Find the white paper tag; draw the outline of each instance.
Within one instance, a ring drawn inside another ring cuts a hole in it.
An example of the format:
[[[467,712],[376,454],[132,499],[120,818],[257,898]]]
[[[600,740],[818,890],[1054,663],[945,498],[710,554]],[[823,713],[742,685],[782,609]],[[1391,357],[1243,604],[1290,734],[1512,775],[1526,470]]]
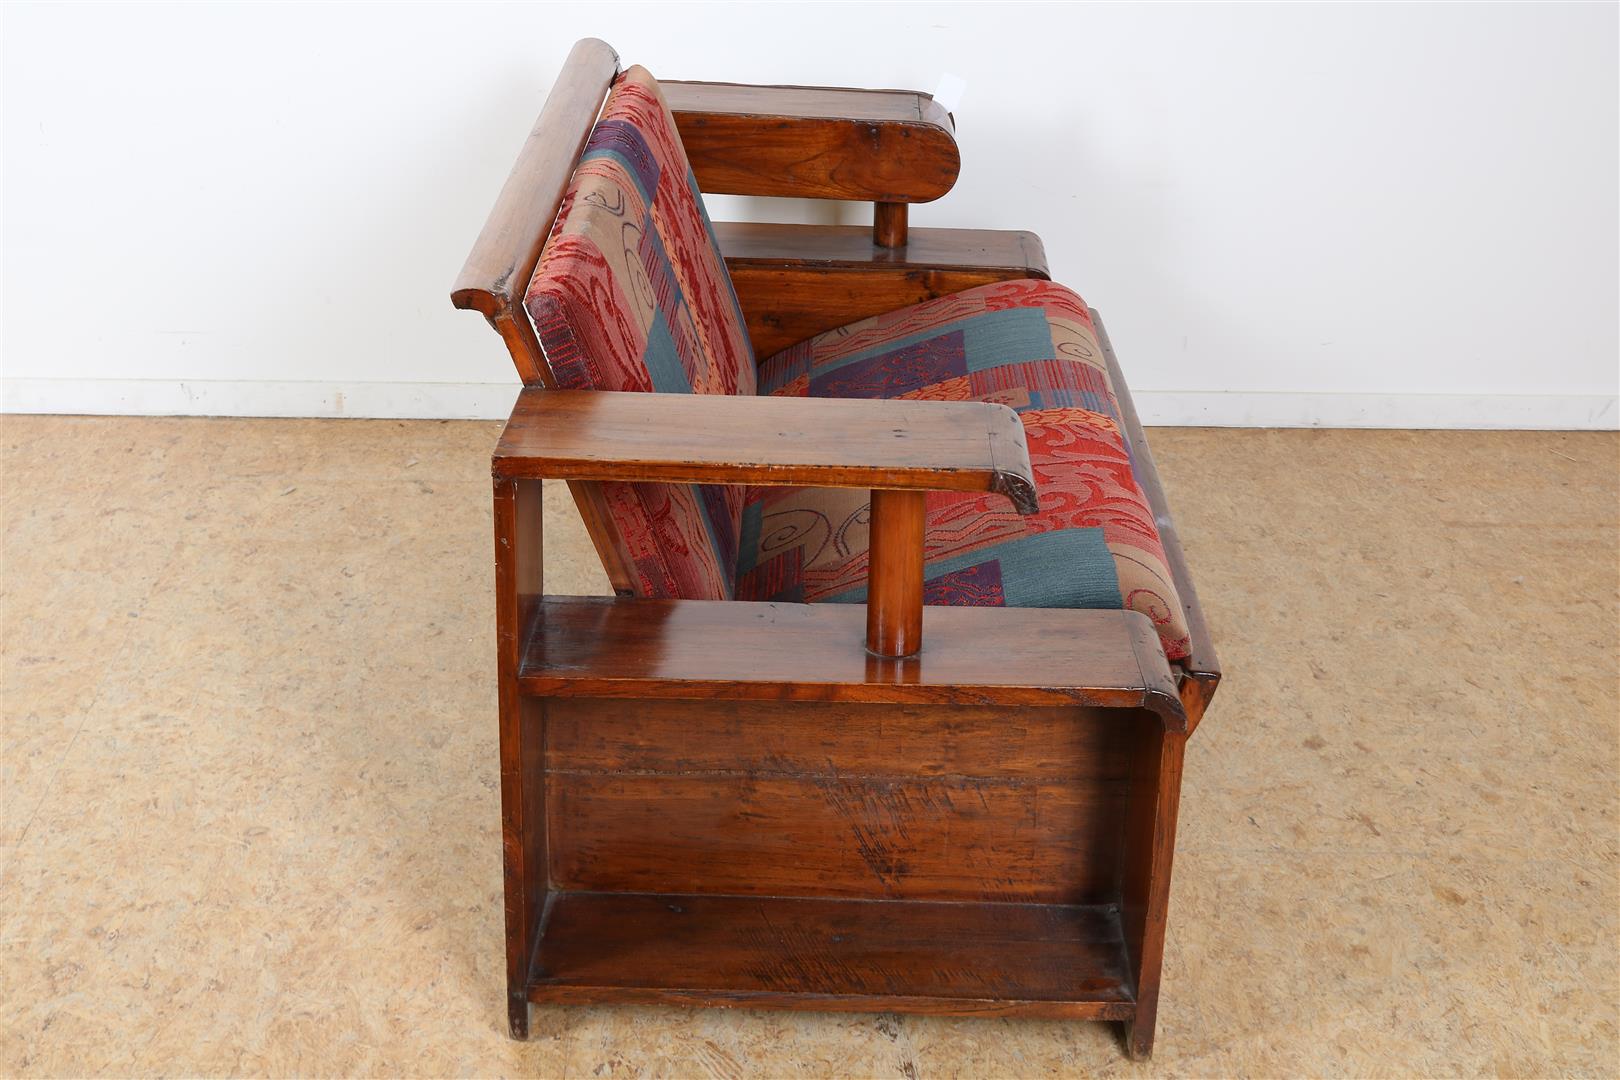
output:
[[[948,72],[943,74],[933,96],[933,100],[939,104],[949,113],[954,114],[961,100],[966,88],[965,80],[954,74]]]

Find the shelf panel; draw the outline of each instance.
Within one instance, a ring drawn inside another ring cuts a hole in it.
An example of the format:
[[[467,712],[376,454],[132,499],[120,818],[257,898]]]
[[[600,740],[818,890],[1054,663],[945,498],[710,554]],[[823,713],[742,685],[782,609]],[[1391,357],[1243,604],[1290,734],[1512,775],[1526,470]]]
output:
[[[1136,1015],[1119,918],[1113,906],[913,902],[659,894],[563,892],[554,895],[547,910],[528,997],[535,1002],[568,1003],[619,1002],[814,1008],[843,1011],[908,1011],[956,1015],[997,1014],[1090,1019],[1129,1019]]]
[[[920,655],[901,659],[877,658],[864,650],[866,612],[863,605],[643,600],[550,596],[543,600],[525,648],[519,686],[528,694],[563,696],[1032,705],[1178,708],[1174,684],[1151,622],[1135,611],[931,606],[924,610],[924,645]]]
[[[714,230],[745,317],[757,357],[766,358],[795,343],[861,319],[890,312],[934,298],[1001,281],[1051,277],[1040,238],[1032,232],[910,227],[906,244],[893,249],[876,245],[872,226],[841,226],[715,221]]]
[[[906,246],[888,249],[874,244],[871,226],[838,226],[714,221],[714,231],[729,269],[803,268],[905,273],[936,271],[980,274],[993,281],[1019,277],[1048,278],[1044,249],[1037,235],[1026,231],[933,228],[910,228]],[[857,276],[849,287],[858,289],[863,279]]]

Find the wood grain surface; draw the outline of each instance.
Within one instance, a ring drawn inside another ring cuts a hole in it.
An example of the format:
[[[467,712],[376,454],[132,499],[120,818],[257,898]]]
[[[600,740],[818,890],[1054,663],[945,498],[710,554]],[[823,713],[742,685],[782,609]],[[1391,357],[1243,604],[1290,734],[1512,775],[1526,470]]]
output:
[[[525,692],[555,696],[658,698],[724,697],[736,700],[787,700],[1000,705],[1093,705],[1152,710],[1173,727],[1181,720],[1174,685],[1162,653],[1143,647],[1157,636],[1148,618],[1134,611],[927,606],[924,610],[924,647],[918,655],[901,659],[876,658],[864,650],[865,612],[861,605],[643,600],[548,596],[542,605],[519,678]],[[1132,712],[1121,711],[1118,722],[1135,723]]]
[[[498,475],[574,479],[1001,492],[1024,514],[1037,509],[1033,474],[1021,422],[1007,406],[983,402],[887,401],[823,398],[742,397],[719,395],[526,390],[521,393],[493,456]]]
[[[906,1011],[964,1015],[1014,1015],[1122,1020],[1135,1012],[1115,911],[1108,906],[1005,905],[563,892],[550,907],[529,994],[532,1000],[577,1003],[599,1001]]]
[[[701,191],[712,193],[904,203],[933,201],[951,190],[962,165],[949,115],[927,95],[916,92],[660,81]]]

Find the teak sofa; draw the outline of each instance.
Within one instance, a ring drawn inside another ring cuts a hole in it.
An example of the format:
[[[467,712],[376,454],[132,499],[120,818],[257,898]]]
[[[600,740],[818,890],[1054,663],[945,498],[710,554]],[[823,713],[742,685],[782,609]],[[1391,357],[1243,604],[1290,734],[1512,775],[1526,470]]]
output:
[[[1152,1049],[1184,747],[1220,676],[1143,433],[1097,313],[1048,277],[1040,241],[1028,232],[907,228],[907,205],[945,195],[960,169],[952,119],[924,93],[657,81],[589,38],[576,44],[455,286],[454,304],[483,313],[505,341],[525,385],[493,457],[500,732],[510,1033],[526,1038],[530,1003],[647,1002],[1123,1020],[1133,1057]],[[541,478],[567,480],[617,596],[546,596],[541,573]],[[873,201],[875,228],[710,223],[699,192]]]

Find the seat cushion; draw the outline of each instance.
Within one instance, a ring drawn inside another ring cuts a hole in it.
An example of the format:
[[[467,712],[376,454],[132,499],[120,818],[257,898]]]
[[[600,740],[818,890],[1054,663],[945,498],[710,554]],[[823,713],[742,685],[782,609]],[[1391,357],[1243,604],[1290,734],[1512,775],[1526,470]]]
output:
[[[759,369],[759,392],[788,396],[985,400],[1006,404],[1021,414],[1042,507],[1037,515],[1019,516],[1003,496],[931,492],[927,499],[925,602],[931,604],[1134,609],[1150,617],[1171,659],[1188,656],[1188,628],[1151,510],[1135,476],[1105,362],[1085,303],[1071,290],[1050,282],[1024,280],[984,286],[832,330],[768,358]],[[754,488],[745,499],[735,595],[738,599],[846,602],[865,601],[870,494],[860,490]]]
[[[752,394],[756,389],[754,359],[738,302],[670,112],[656,82],[644,68],[631,67],[618,78],[591,133],[524,299],[556,386],[569,389]],[[730,597],[744,491],[725,485],[602,484],[606,504],[633,562],[639,596],[718,600]]]

